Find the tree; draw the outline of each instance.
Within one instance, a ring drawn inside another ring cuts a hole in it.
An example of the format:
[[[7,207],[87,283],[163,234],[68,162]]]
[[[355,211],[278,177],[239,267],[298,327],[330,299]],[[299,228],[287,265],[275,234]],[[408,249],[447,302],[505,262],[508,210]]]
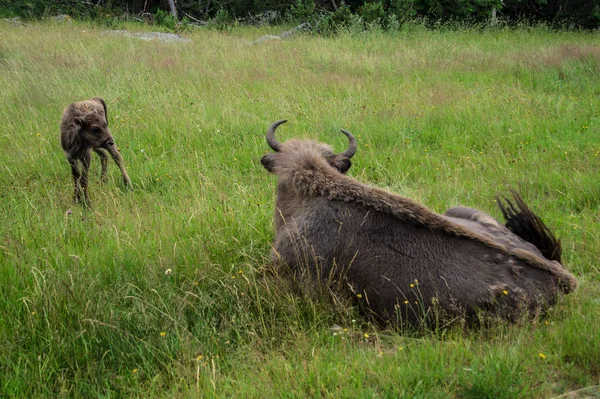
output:
[[[177,11],[175,5],[174,0],[168,0],[169,6],[172,14],[175,19],[177,20]]]

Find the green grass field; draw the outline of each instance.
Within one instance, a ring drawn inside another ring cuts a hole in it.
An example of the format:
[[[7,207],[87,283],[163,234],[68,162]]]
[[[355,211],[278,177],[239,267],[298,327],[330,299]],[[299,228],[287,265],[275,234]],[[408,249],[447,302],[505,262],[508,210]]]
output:
[[[541,28],[429,31],[415,26],[397,33],[342,34],[331,38],[300,36],[288,41],[252,44],[252,39],[284,28],[237,28],[227,32],[201,29],[184,34],[192,43],[149,42],[108,34],[94,25],[37,23],[19,27],[0,21],[0,397],[225,397],[550,398],[582,389],[568,398],[599,394],[600,374],[600,38],[599,34],[554,32]],[[280,140],[299,137],[318,139],[341,151],[348,142],[338,129],[348,128],[360,141],[350,174],[359,180],[416,199],[439,213],[458,203],[499,215],[493,197],[513,185],[563,241],[564,263],[580,279],[580,288],[540,320],[477,330],[454,328],[425,332],[382,331],[369,324],[355,309],[293,295],[262,276],[269,259],[276,180],[258,162],[268,150],[264,133],[271,122],[284,118],[290,121],[277,132]],[[69,103],[99,95],[107,101],[109,122],[135,189],[124,190],[117,167],[110,160],[108,184],[101,184],[98,156],[92,159],[90,190],[93,209],[72,204],[71,172],[58,142],[60,114]],[[335,323],[345,329],[335,336],[330,329]]]

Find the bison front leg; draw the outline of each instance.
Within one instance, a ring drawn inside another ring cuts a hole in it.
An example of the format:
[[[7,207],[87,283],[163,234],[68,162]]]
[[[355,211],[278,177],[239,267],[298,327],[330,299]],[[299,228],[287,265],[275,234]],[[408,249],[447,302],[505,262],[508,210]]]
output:
[[[80,180],[81,187],[84,195],[85,206],[90,206],[91,204],[88,193],[88,179],[89,169],[91,161],[91,153],[87,152],[81,159],[82,163],[82,168]]]
[[[107,181],[107,163],[108,157],[105,151],[105,150],[98,148],[99,149],[94,149],[94,152],[96,152],[100,158],[101,164],[101,181],[104,183],[108,182]]]
[[[119,168],[122,174],[123,179],[125,186],[131,188],[131,181],[124,166],[124,162],[122,157],[117,148],[115,144],[111,146],[107,147],[107,149],[111,155],[113,159]]]
[[[80,180],[81,174],[77,163],[77,159],[69,158],[68,157],[68,161],[70,165],[74,184],[74,192],[73,201],[78,204],[81,200],[81,189]]]

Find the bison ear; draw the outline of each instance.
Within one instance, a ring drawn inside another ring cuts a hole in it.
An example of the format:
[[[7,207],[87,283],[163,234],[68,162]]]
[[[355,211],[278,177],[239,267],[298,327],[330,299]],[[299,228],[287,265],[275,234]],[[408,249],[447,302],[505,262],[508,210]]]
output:
[[[106,103],[103,98],[97,97],[93,97],[91,100],[98,102],[102,105],[104,110],[106,120],[108,123],[108,119],[107,108]]]
[[[345,174],[350,168],[352,164],[350,159],[344,156],[345,157],[338,157],[334,158],[332,162],[330,164],[333,168],[337,169],[340,173]]]
[[[263,166],[270,172],[272,173],[274,172],[275,162],[275,158],[276,154],[267,154],[262,157],[260,161]]]
[[[76,117],[74,118],[73,119],[73,123],[76,125],[80,127],[83,127],[85,124],[85,119],[81,117]]]

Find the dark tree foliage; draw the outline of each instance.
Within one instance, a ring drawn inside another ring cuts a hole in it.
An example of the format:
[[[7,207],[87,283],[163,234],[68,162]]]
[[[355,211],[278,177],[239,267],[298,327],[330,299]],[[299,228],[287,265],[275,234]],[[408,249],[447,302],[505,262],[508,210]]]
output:
[[[92,17],[96,17],[97,7],[89,7],[94,2],[84,2],[80,0],[0,0],[0,7],[1,15],[14,15],[26,18],[39,18],[50,15],[66,14],[79,16]]]
[[[391,20],[402,22],[418,16],[433,21],[442,21],[447,20],[471,22],[480,22],[490,20],[493,12],[507,22],[542,22],[558,28],[580,28],[597,29],[600,25],[600,0],[343,0],[175,0],[179,17],[205,21],[216,18],[222,20],[245,19],[269,12],[280,17],[299,22],[319,20],[325,26],[335,27],[339,24],[347,24],[350,16],[360,17],[365,24],[380,24],[383,28]],[[125,13],[132,15],[156,15],[161,12],[169,12],[168,0],[0,0],[0,15],[8,16],[13,15],[28,18],[38,18],[49,15],[68,14],[73,17],[96,18],[100,12],[118,15]]]
[[[502,9],[503,15],[511,20],[520,20],[544,22],[554,25],[566,27],[573,26],[593,29],[600,27],[600,0],[505,0]]]
[[[459,1],[453,0],[421,0],[416,4],[416,9],[419,14],[426,16],[432,19],[449,20],[459,20],[480,21],[489,19],[491,14],[491,9],[499,9],[503,6],[501,0],[463,0]]]

